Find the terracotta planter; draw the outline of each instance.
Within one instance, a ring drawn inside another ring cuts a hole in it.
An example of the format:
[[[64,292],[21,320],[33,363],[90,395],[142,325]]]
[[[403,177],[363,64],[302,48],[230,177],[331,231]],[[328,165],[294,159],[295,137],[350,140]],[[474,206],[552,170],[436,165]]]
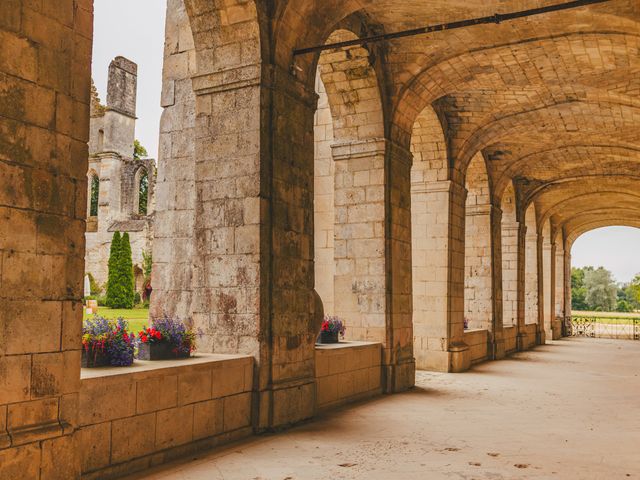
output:
[[[318,343],[323,344],[332,344],[339,343],[339,336],[338,332],[334,333],[323,331],[322,331],[318,339]]]
[[[83,368],[90,368],[101,367],[110,365],[109,357],[106,351],[100,348],[93,348],[93,345],[89,345],[88,347],[82,349],[81,366]]]
[[[161,342],[157,343],[140,343],[138,351],[138,360],[150,360],[152,361],[161,360],[182,359],[190,357],[190,352],[184,353],[178,353],[174,352],[174,346],[166,342]]]

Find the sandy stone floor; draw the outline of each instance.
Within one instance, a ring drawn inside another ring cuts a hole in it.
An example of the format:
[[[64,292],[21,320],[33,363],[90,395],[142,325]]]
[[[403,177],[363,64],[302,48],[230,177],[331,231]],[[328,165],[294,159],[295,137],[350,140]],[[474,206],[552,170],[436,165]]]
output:
[[[502,361],[483,364],[464,374],[438,374],[419,372],[416,389],[409,393],[381,397],[369,402],[348,407],[307,424],[277,435],[259,437],[180,463],[175,463],[132,478],[160,480],[277,479],[469,479],[599,479],[640,478],[640,342],[608,340],[571,339],[556,342]]]

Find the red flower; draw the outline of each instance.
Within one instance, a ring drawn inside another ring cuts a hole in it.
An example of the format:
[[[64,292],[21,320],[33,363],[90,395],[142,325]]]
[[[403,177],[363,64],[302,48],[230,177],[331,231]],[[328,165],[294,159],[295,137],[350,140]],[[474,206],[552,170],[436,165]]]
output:
[[[329,322],[327,321],[323,321],[322,325],[321,330],[327,332],[329,331]]]

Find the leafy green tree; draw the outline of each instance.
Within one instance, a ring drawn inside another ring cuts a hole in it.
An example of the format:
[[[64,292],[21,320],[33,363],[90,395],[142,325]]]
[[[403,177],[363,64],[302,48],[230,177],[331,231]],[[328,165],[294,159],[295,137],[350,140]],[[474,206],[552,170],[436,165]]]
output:
[[[586,289],[585,302],[591,310],[602,311],[613,311],[617,306],[617,287],[612,276],[611,272],[601,267],[597,269],[586,270],[584,273],[584,288]]]
[[[115,232],[112,242],[110,254],[106,304],[111,308],[132,308],[134,304],[134,284],[133,267],[129,237],[128,233],[124,233],[121,237],[119,232]]]
[[[633,311],[633,309],[629,302],[623,299],[618,299],[617,304],[616,311],[619,312],[629,312]]]
[[[134,147],[133,158],[136,160],[140,160],[140,159],[148,157],[148,153],[145,147],[136,139],[134,142]]]
[[[585,269],[573,267],[571,271],[572,304],[572,310],[588,310],[588,306],[586,302],[586,289],[584,283]]]

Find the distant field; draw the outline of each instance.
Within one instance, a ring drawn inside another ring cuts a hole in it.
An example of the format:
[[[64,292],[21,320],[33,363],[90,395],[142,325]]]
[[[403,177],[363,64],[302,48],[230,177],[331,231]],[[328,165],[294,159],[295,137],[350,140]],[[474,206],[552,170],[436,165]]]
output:
[[[137,333],[143,329],[148,323],[149,309],[142,308],[128,309],[112,309],[105,307],[99,307],[97,314],[108,319],[116,319],[121,317],[129,322],[130,332]],[[85,312],[84,317],[85,319],[89,318],[93,315],[87,315]]]
[[[640,319],[640,313],[634,312],[605,312],[583,311],[572,311],[572,316],[577,317],[595,317],[597,323],[610,324],[612,325],[617,324],[628,324],[634,319]]]

